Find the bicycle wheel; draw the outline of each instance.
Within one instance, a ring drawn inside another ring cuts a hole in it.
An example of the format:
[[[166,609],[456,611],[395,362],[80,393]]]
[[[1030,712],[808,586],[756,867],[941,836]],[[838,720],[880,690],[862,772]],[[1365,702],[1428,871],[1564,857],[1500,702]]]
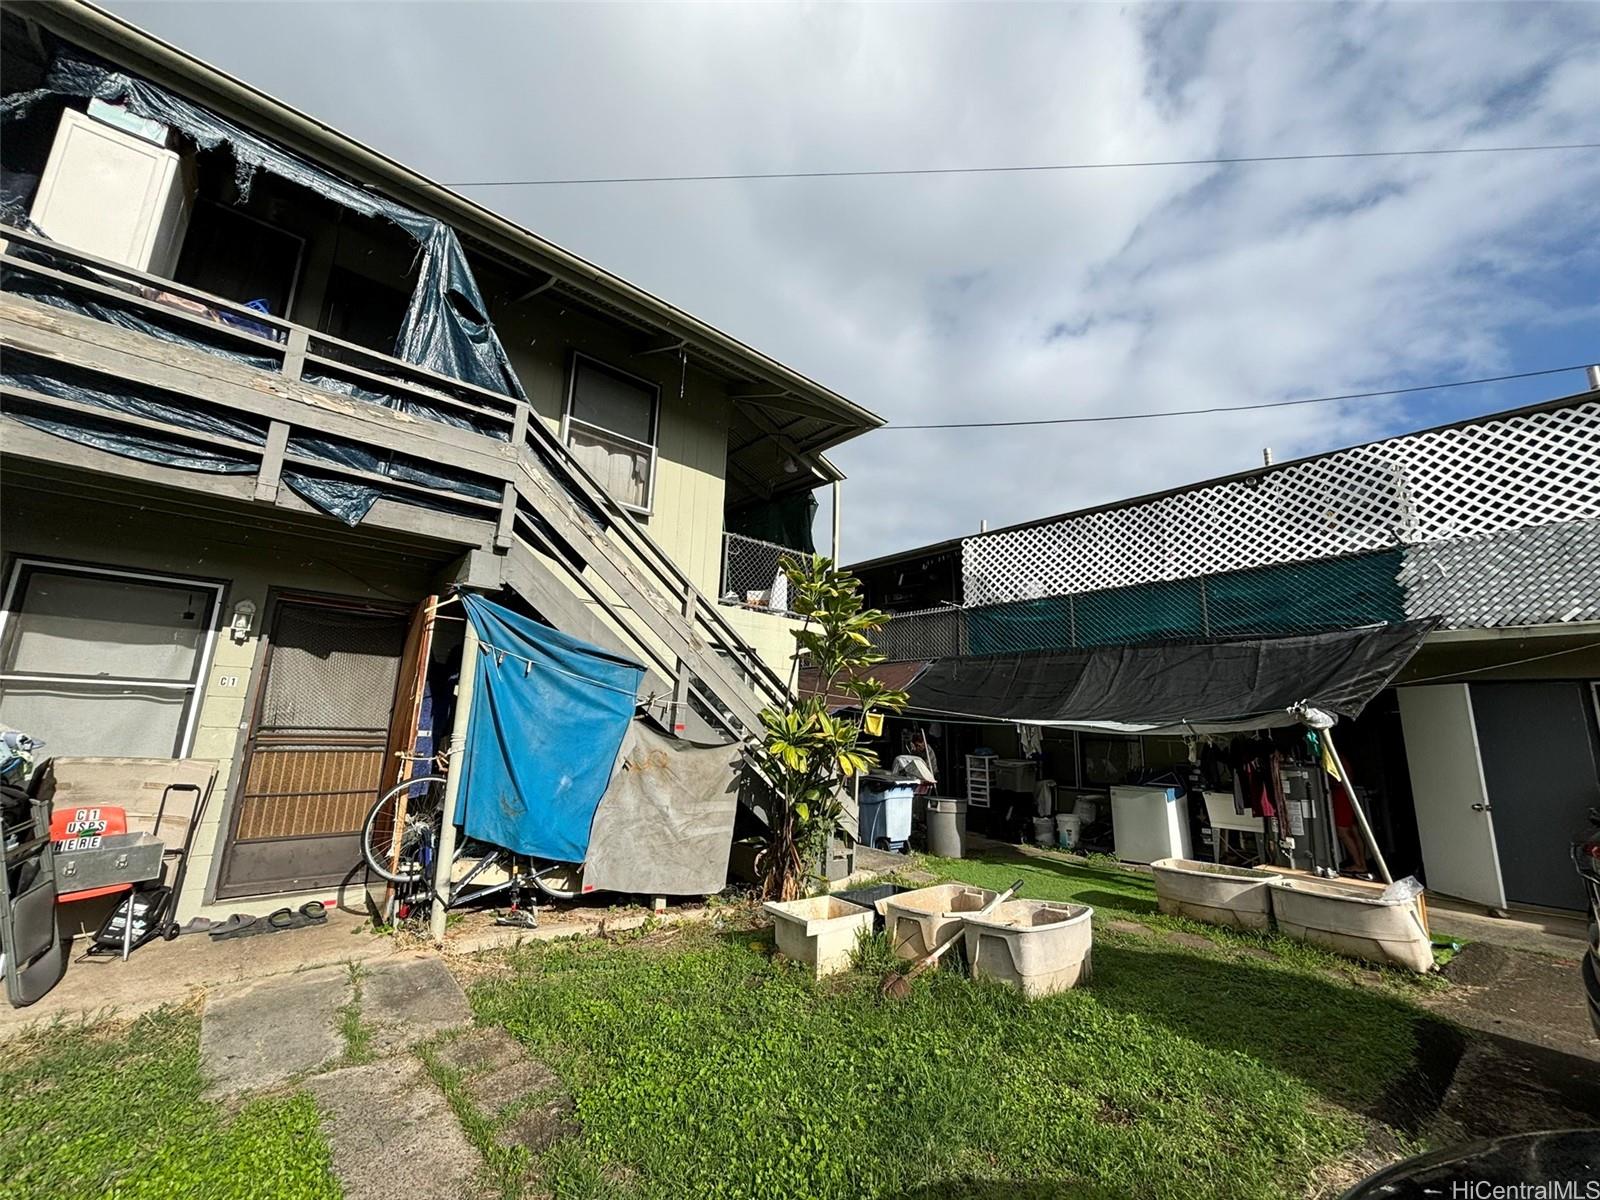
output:
[[[579,898],[582,894],[582,865],[533,860],[530,877],[537,888],[553,899],[570,900]]]
[[[362,854],[370,871],[391,883],[409,883],[421,879],[429,868],[422,855],[423,847],[437,845],[437,834],[443,805],[446,782],[444,776],[430,775],[403,782],[384,794],[369,811],[362,828]]]

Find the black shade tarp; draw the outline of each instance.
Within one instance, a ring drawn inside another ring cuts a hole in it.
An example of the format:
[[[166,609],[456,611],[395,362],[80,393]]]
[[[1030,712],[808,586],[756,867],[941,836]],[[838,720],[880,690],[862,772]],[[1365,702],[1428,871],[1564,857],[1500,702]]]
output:
[[[910,684],[910,711],[1125,733],[1200,733],[1262,728],[1298,723],[1308,710],[1353,718],[1410,660],[1435,622],[1413,621],[1303,636],[1107,647],[1056,653],[942,660],[932,663]]]

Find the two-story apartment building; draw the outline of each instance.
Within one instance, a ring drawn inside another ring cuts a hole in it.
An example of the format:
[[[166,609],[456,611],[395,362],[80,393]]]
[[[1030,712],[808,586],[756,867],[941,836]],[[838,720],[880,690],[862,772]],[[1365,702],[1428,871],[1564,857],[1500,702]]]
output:
[[[823,452],[882,423],[874,414],[683,311],[93,6],[64,1],[5,10],[0,205],[4,284],[0,315],[5,577],[0,632],[0,724],[45,740],[52,755],[190,757],[216,762],[220,777],[199,824],[180,917],[260,897],[323,894],[355,866],[355,832],[390,763],[385,746],[407,633],[419,604],[456,586],[492,592],[554,626],[646,664],[640,699],[688,731],[742,736],[763,704],[783,695],[792,640],[780,615],[724,603],[725,528],[761,528],[765,509],[802,506],[809,490],[841,478]],[[441,618],[435,654],[447,660],[453,637]]]
[[[1109,646],[1296,636],[1414,621],[1435,623],[1409,665],[1339,737],[1384,853],[1396,873],[1420,872],[1431,890],[1489,907],[1581,908],[1584,896],[1567,854],[1590,806],[1600,806],[1600,369],[1590,368],[1590,390],[1567,397],[896,553],[854,565],[870,603],[896,613],[877,641],[891,661],[1022,656]],[[1140,771],[1187,770],[1190,747],[1180,738],[1136,738],[1045,729],[1045,770],[1066,787],[1104,788]],[[1006,727],[948,725],[946,761],[958,773],[962,743],[1016,753],[1016,735]]]

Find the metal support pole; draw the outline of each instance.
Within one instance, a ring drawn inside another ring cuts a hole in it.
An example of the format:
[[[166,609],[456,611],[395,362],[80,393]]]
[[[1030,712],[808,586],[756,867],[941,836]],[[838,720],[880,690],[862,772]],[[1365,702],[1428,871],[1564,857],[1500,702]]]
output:
[[[1343,783],[1353,811],[1367,844],[1372,851],[1381,877],[1385,884],[1394,883],[1393,878],[1377,844],[1366,814],[1356,794],[1353,782],[1340,757],[1331,736],[1331,729],[1324,729],[1319,732],[1324,739],[1330,756]],[[1334,837],[1334,851],[1338,852],[1336,831]]]
[[[832,485],[831,542],[831,556],[835,565],[840,565],[841,531],[841,515],[842,485],[840,481],[834,481]]]
[[[446,903],[449,896],[456,846],[455,815],[457,811],[461,771],[466,756],[467,738],[480,642],[470,619],[465,624],[456,706],[450,744],[450,767],[447,774],[434,877],[434,891],[430,915],[430,935],[433,942],[442,945],[446,927]]]

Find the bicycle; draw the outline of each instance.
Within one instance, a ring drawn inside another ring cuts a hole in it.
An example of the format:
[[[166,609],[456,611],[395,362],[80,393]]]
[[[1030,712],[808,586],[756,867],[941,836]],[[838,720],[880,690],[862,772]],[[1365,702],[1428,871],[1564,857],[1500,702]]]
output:
[[[447,895],[441,896],[434,885],[447,781],[445,774],[434,773],[402,781],[378,798],[364,820],[361,835],[362,854],[369,871],[391,885],[391,917],[407,918],[413,908],[441,900],[447,910],[509,892],[512,914],[536,911],[523,906],[523,892],[530,883],[551,899],[568,900],[582,895],[581,866],[524,857],[502,847],[462,838],[455,849]],[[442,757],[432,760],[443,768]],[[518,917],[513,923],[531,923]]]

